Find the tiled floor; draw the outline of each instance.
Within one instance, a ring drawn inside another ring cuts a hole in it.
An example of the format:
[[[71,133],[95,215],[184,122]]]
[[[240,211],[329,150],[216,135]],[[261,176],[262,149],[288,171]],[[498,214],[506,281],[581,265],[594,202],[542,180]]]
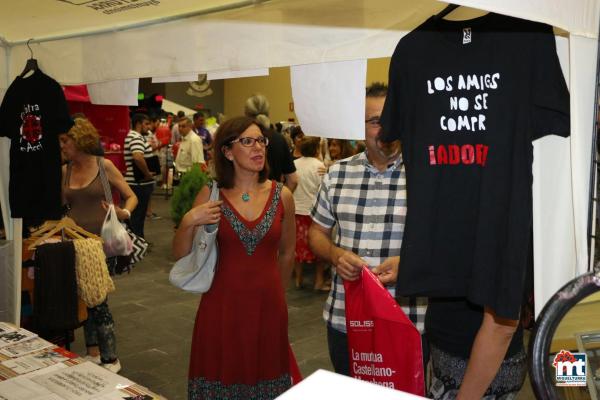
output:
[[[169,217],[169,204],[163,196],[154,195],[152,200],[154,211],[164,218],[157,220],[146,220],[146,237],[153,245],[151,251],[132,273],[114,278],[117,289],[109,298],[109,304],[115,319],[118,351],[123,368],[121,374],[172,400],[186,399],[187,372],[192,331],[199,297],[182,291],[172,286],[168,281],[168,273],[173,263],[170,256],[173,225]],[[287,292],[289,316],[289,337],[303,376],[307,376],[319,368],[333,370],[328,356],[325,326],[321,316],[321,310],[327,294],[311,291],[311,270],[305,278],[306,289],[297,290],[292,286]],[[76,341],[71,349],[80,354],[85,354],[82,330],[76,331]],[[528,381],[519,399],[533,399]]]

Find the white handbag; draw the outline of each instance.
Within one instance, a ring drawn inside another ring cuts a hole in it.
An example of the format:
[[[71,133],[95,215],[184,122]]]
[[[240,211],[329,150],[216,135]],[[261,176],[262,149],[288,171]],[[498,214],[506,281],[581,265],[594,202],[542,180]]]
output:
[[[169,275],[169,279],[172,284],[186,291],[194,293],[205,293],[210,289],[214,276],[216,268],[218,255],[218,248],[216,239],[218,231],[218,224],[210,224],[199,227],[193,240],[192,249],[190,253],[177,261],[172,268]],[[211,192],[209,200],[212,201],[218,200],[219,192],[216,182],[213,181]]]

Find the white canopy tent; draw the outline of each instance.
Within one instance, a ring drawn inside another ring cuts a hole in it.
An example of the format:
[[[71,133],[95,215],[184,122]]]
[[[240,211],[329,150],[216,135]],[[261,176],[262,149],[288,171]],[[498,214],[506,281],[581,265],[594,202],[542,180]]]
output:
[[[432,0],[380,0],[358,1],[330,0],[299,0],[243,1],[217,0],[197,2],[177,0],[7,0],[0,3],[0,95],[21,70],[30,54],[24,42],[33,37],[31,47],[42,69],[62,84],[103,83],[146,77],[161,77],[364,59],[390,56],[399,39],[428,17],[444,8],[447,4]],[[589,193],[590,151],[593,127],[597,41],[600,0],[503,0],[458,0],[453,3],[551,24],[564,32],[558,42],[564,69],[571,92],[572,131],[569,139],[550,137],[539,140],[535,146],[534,179],[534,224],[536,308],[538,312],[549,297],[564,283],[588,268],[587,224]],[[8,140],[0,139],[0,202],[10,238],[20,238],[20,220],[9,220],[7,207],[8,167]],[[16,260],[13,281],[0,283],[0,292],[8,295],[10,320],[19,321],[20,260]],[[469,10],[461,7],[451,16],[468,18]],[[14,249],[17,256],[22,252],[17,239]]]
[[[171,112],[175,114],[176,114],[180,111],[182,111],[188,116],[192,116],[196,111],[187,107],[181,105],[175,102],[169,100],[165,98],[163,98],[162,103],[162,109],[167,112]]]

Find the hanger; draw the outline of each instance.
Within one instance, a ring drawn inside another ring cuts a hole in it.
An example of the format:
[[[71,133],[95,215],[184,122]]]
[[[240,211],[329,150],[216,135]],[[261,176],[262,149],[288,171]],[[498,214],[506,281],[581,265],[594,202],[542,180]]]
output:
[[[47,221],[35,231],[31,232],[31,238],[37,238],[28,248],[29,250],[33,250],[40,244],[60,231],[64,240],[65,236],[74,239],[85,239],[90,238],[102,241],[100,237],[83,229],[76,224],[72,218],[68,217],[65,217],[60,220],[51,221]]]
[[[29,39],[26,44],[30,52],[30,57],[27,61],[24,69],[20,75],[18,76],[22,78],[27,74],[27,73],[31,71],[35,72],[39,70],[39,67],[36,59],[33,58],[33,52],[29,44],[33,39]]]
[[[460,7],[460,5],[450,4],[448,4],[444,9],[434,16],[434,20],[437,21],[438,21],[443,18],[450,13],[459,7]]]

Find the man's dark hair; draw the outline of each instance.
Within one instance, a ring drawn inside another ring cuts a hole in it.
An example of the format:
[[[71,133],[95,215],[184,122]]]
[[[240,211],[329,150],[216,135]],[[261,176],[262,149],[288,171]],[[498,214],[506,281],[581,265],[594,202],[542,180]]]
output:
[[[387,85],[381,82],[373,82],[371,85],[366,88],[366,97],[384,97],[387,95],[388,87]]]
[[[197,112],[193,114],[193,120],[195,121],[199,118],[205,118],[205,116],[203,112]]]
[[[304,136],[304,132],[302,130],[300,126],[293,126],[290,131],[290,136],[292,140],[295,140],[297,136],[302,135]]]
[[[300,144],[300,153],[305,157],[317,157],[320,145],[320,141],[321,141],[319,137],[304,137]]]
[[[180,118],[184,117],[185,116],[185,112],[181,110],[177,112],[177,117]]]
[[[131,119],[131,125],[134,130],[137,125],[138,124],[143,123],[143,121],[148,120],[150,120],[149,119],[148,115],[140,113],[137,113],[133,115]]]

